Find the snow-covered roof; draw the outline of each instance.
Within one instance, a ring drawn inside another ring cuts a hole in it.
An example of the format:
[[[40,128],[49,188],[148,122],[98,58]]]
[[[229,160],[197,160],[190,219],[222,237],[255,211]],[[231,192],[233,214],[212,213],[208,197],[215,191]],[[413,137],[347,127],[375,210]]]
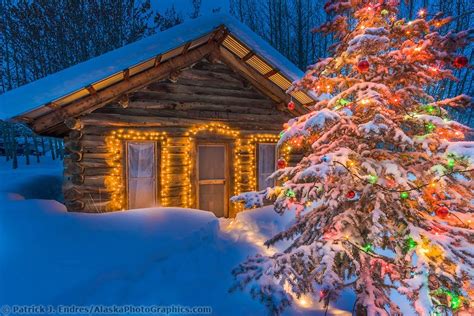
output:
[[[245,54],[247,47],[261,58],[256,64],[250,64],[255,69],[263,73],[265,66],[259,68],[258,62],[264,60],[268,66],[279,71],[273,76],[268,76],[272,81],[285,91],[289,82],[296,80],[303,76],[303,72],[265,41],[243,24],[231,16],[223,14],[216,14],[203,17],[183,23],[167,30],[78,64],[0,95],[0,118],[5,119],[22,116],[46,104],[57,103],[61,106],[72,101],[71,95],[75,94],[78,98],[88,94],[86,87],[93,85],[100,87],[100,82],[107,82],[103,79],[109,78],[112,83],[117,82],[112,78],[126,69],[142,64],[160,55],[164,55],[176,48],[206,36],[224,26],[232,37],[228,36],[222,44],[229,49],[235,44],[232,40],[237,40],[237,47],[239,42],[244,43],[244,51],[240,46],[234,49],[233,54]],[[315,100],[314,95],[298,92],[294,96],[300,103],[305,104]],[[102,83],[102,88],[109,85]]]

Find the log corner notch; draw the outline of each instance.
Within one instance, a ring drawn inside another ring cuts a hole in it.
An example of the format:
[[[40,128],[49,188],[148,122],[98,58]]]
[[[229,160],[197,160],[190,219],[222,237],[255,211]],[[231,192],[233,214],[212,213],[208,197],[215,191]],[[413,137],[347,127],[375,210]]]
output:
[[[117,103],[123,108],[128,108],[130,100],[129,99],[129,95],[127,94],[122,95],[118,100]]]

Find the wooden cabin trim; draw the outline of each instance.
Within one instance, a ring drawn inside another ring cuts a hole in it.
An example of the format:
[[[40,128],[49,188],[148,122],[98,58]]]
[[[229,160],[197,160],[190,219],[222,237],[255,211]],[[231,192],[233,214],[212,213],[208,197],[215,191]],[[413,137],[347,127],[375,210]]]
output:
[[[126,81],[121,81],[111,86],[72,102],[60,108],[54,110],[34,120],[32,124],[33,130],[39,134],[43,133],[47,133],[63,121],[67,117],[75,117],[86,112],[90,112],[112,101],[122,94],[144,86],[154,80],[158,80],[166,76],[171,72],[180,68],[187,67],[198,61],[213,51],[217,47],[215,43],[210,43],[198,47],[182,55],[177,56],[163,62],[157,67],[150,68],[137,75],[131,77]]]

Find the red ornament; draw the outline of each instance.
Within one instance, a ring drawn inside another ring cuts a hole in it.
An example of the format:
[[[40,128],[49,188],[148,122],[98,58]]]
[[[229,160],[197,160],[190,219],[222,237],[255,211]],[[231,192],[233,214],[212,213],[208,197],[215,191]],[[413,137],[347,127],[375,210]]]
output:
[[[368,71],[370,67],[370,65],[368,61],[366,60],[362,60],[358,62],[357,67],[357,68],[360,73],[364,73]]]
[[[287,164],[286,160],[282,158],[280,158],[279,160],[278,158],[277,165],[278,169],[281,169],[286,168]]]
[[[468,62],[468,61],[467,57],[463,56],[458,56],[454,59],[453,64],[454,67],[459,69],[464,67],[467,66]]]
[[[287,105],[288,110],[293,111],[295,108],[295,103],[292,101],[290,101]]]
[[[354,199],[356,195],[355,191],[350,191],[348,192],[347,192],[346,196],[347,198],[352,200],[353,199]]]
[[[441,219],[445,219],[449,215],[449,211],[448,207],[444,206],[439,206],[435,211],[436,216],[440,217]]]

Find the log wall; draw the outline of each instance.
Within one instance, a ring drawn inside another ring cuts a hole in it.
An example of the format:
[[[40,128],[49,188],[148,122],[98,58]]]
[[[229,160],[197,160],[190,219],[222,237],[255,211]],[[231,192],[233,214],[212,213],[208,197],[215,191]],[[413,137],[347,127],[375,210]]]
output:
[[[72,128],[65,140],[66,153],[64,175],[64,194],[68,211],[103,212],[127,208],[124,148],[126,140],[152,139],[159,144],[160,162],[158,178],[162,180],[159,197],[163,206],[197,207],[195,180],[196,142],[203,137],[230,142],[232,158],[240,160],[240,168],[231,168],[231,180],[230,195],[255,189],[255,146],[252,146],[251,135],[262,134],[270,134],[277,135],[283,125],[292,115],[281,111],[281,105],[264,96],[224,64],[210,62],[203,60],[192,67],[173,75],[172,78],[151,83],[146,87],[122,97],[119,102],[109,104],[68,124]],[[229,211],[231,218],[241,207],[231,204]],[[207,126],[204,130],[194,134],[189,133],[197,126]],[[212,132],[208,130],[211,122],[225,127],[216,127]],[[231,134],[228,130],[235,132],[239,135]]]

